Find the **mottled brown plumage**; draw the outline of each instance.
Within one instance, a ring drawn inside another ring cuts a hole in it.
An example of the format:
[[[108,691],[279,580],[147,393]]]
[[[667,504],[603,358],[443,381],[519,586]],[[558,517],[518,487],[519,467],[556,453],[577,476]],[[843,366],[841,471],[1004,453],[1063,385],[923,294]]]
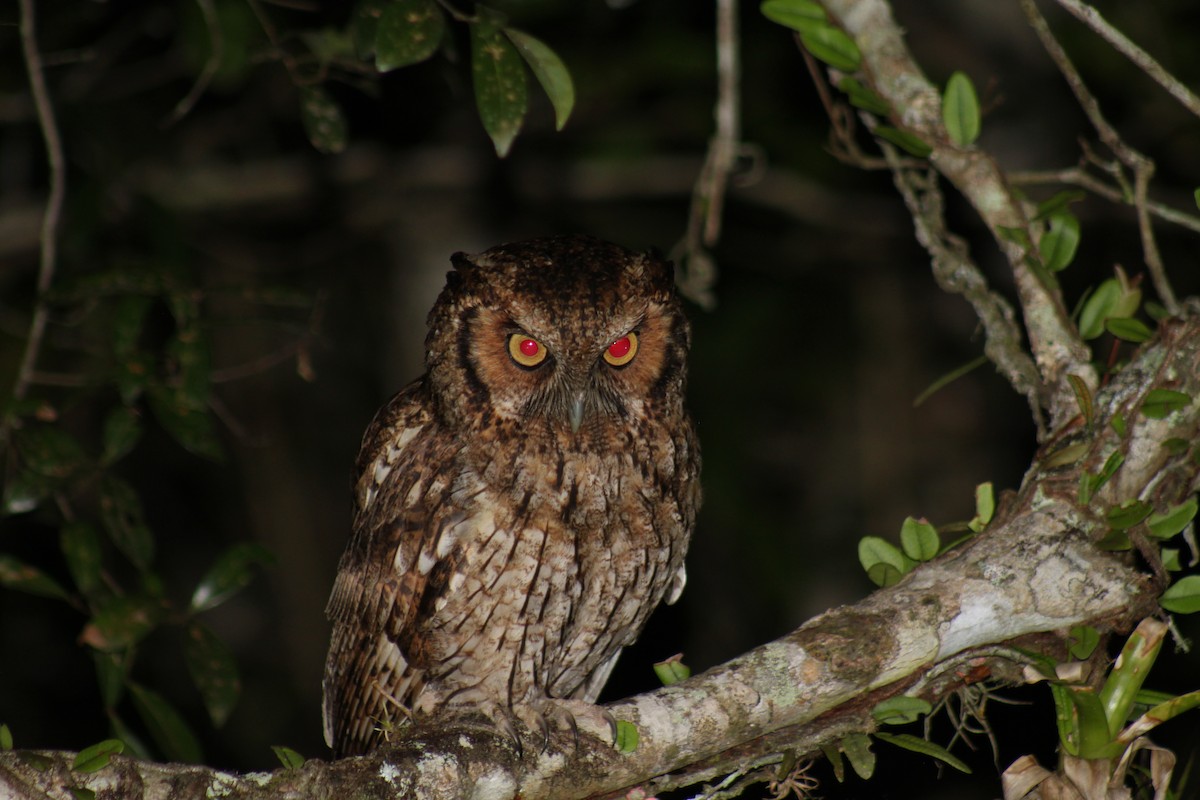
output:
[[[353,529],[328,606],[333,631],[324,684],[326,740],[340,756],[370,751],[403,720],[466,709],[479,710],[511,731],[513,720],[558,719],[573,700],[594,703],[622,647],[631,644],[660,600],[674,601],[685,583],[683,561],[699,503],[699,448],[683,403],[689,331],[667,262],[587,237],[567,235],[499,246],[477,256],[455,255],[446,286],[429,315],[425,375],[394,396],[369,426],[358,458]]]

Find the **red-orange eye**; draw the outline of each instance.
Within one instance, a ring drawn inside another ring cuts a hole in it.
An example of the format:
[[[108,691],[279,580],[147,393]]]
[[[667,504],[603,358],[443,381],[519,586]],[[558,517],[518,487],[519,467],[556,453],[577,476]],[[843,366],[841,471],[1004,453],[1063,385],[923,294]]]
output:
[[[509,354],[516,363],[524,367],[535,367],[544,361],[547,355],[545,347],[535,339],[522,334],[514,334],[509,337],[508,344]]]
[[[603,353],[604,360],[611,365],[620,367],[629,363],[636,355],[638,348],[638,338],[635,333],[632,332],[612,343]]]

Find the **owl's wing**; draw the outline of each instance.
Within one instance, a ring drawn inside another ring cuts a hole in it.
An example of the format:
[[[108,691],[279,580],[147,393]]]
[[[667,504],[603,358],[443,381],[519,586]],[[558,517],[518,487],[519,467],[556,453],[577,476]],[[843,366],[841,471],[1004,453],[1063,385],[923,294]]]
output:
[[[342,558],[326,612],[333,629],[324,682],[325,741],[340,754],[364,751],[379,735],[375,728],[384,720],[397,717],[397,701],[408,693],[415,676],[397,642],[410,633],[429,572],[416,569],[419,556],[437,532],[424,491],[447,456],[424,386],[419,380],[396,395],[378,414],[366,432],[357,462],[356,501],[352,538]],[[413,502],[409,495],[421,495],[423,502]]]

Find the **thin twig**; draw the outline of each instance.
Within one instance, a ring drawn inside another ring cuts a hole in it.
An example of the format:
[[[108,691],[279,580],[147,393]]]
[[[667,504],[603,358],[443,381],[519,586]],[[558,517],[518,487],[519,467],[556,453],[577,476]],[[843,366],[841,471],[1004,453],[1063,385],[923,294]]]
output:
[[[202,14],[208,33],[210,45],[210,54],[201,72],[186,96],[179,101],[167,119],[163,121],[162,128],[170,127],[187,115],[207,90],[218,71],[224,58],[224,38],[213,0],[195,0]]]
[[[1193,115],[1200,117],[1200,98],[1191,91],[1165,69],[1152,57],[1124,35],[1121,31],[1109,24],[1095,8],[1077,0],[1056,0],[1061,6],[1103,38],[1115,49],[1131,61],[1149,77],[1161,86]]]
[[[57,263],[57,235],[65,194],[65,159],[62,142],[44,77],[41,56],[37,45],[34,6],[33,0],[20,0],[20,33],[23,55],[40,130],[46,145],[50,187],[40,230],[40,258],[33,312],[26,344],[12,392],[12,398],[17,401],[24,397],[31,383],[48,319],[48,309],[45,297],[52,283]]]
[[[716,129],[710,141],[704,164],[698,176],[693,190],[687,231],[682,245],[685,267],[685,273],[680,289],[704,308],[711,308],[715,302],[711,289],[715,279],[715,264],[709,252],[719,239],[725,194],[737,159],[740,143],[740,110],[739,79],[740,71],[737,22],[737,0],[717,0],[717,99],[714,110]]]
[[[1108,185],[1078,166],[1057,170],[1044,170],[1016,171],[1008,173],[1009,182],[1015,185],[1033,185],[1056,184],[1077,186],[1115,203],[1130,203],[1130,197],[1118,188]],[[1150,214],[1164,221],[1173,223],[1200,233],[1200,217],[1182,212],[1165,204],[1148,199],[1144,206]]]
[[[1152,160],[1127,144],[1104,116],[1096,99],[1089,90],[1064,49],[1054,36],[1033,0],[1021,0],[1021,5],[1031,26],[1034,30],[1047,53],[1058,68],[1100,138],[1116,157],[1134,173],[1134,202],[1142,241],[1143,257],[1156,291],[1164,307],[1172,314],[1177,314],[1180,307],[1169,281],[1156,244],[1149,212],[1146,207],[1149,181],[1154,171],[1154,164]],[[1087,7],[1072,0],[1057,0],[1065,6],[1077,5],[1082,9]]]

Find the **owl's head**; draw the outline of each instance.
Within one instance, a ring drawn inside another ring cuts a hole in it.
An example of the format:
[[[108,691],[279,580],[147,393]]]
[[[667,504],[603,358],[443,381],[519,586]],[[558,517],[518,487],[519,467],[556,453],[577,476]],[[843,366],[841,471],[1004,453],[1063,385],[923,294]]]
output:
[[[456,254],[445,286],[430,314],[426,356],[429,380],[447,422],[464,429],[496,425],[524,425],[585,439],[617,422],[645,419],[648,406],[672,407],[682,403],[690,331],[674,288],[671,262],[585,236],[555,236],[499,246],[477,255]]]

